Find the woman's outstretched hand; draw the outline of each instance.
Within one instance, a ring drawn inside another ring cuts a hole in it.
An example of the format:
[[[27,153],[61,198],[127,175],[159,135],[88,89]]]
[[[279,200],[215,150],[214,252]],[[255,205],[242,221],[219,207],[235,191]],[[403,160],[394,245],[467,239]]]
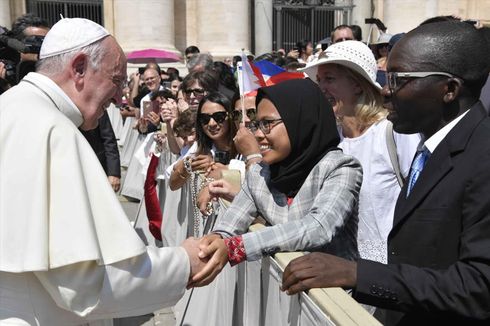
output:
[[[204,260],[209,259],[204,268],[197,274],[193,276],[190,283],[188,284],[188,288],[205,286],[212,282],[226,264],[228,261],[228,251],[223,239],[217,234],[210,234],[202,237],[199,246],[200,250],[199,254],[199,258]]]

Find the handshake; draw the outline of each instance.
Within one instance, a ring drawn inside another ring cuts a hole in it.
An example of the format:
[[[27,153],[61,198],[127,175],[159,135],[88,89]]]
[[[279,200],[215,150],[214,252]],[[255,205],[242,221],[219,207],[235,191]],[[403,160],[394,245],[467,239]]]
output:
[[[199,239],[191,237],[182,242],[181,246],[185,249],[189,257],[191,271],[187,288],[200,287],[207,285],[212,282],[224,267],[228,261],[228,250],[221,236],[217,234],[209,234]]]

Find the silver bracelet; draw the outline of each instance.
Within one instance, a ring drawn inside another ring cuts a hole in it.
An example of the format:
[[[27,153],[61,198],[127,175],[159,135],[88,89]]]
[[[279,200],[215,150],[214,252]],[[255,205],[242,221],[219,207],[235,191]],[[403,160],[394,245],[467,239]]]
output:
[[[192,157],[188,156],[184,158],[183,163],[185,170],[190,174],[192,174],[193,170],[192,169],[191,162],[191,158]]]
[[[247,164],[249,160],[256,158],[263,158],[262,154],[258,153],[254,153],[256,154],[251,154],[246,156],[245,161]]]

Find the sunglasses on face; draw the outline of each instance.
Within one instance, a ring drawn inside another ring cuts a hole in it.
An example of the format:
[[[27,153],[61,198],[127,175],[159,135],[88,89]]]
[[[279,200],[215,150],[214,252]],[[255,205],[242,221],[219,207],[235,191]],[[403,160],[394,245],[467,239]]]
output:
[[[196,98],[203,97],[205,94],[205,90],[201,88],[198,88],[194,89],[189,89],[185,91],[184,92],[187,97],[189,97],[193,93]]]
[[[238,122],[240,122],[242,119],[242,111],[241,109],[239,110],[235,110],[231,113],[233,121]],[[255,120],[256,114],[256,109],[253,108],[245,109],[247,117],[251,120]]]
[[[451,74],[444,72],[387,72],[386,77],[388,86],[391,92],[394,93],[410,80],[417,78],[425,78],[431,76],[442,76],[450,78],[459,78]]]
[[[200,113],[198,116],[198,120],[202,125],[206,125],[210,122],[211,118],[217,123],[220,124],[224,122],[227,118],[228,114],[226,111],[220,111],[212,114],[208,114]]]
[[[250,126],[249,124],[249,129],[254,133],[260,129],[264,134],[268,134],[270,133],[272,128],[282,122],[282,119],[277,119],[267,120],[263,119],[265,120],[255,121],[251,121]]]

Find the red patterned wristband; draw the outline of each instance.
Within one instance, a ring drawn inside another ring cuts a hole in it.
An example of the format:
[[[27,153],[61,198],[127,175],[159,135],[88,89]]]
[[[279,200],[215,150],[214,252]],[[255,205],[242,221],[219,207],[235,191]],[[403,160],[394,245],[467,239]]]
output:
[[[237,236],[229,238],[224,238],[224,242],[228,249],[228,259],[230,263],[231,266],[233,266],[244,261],[246,259],[246,255],[245,250],[243,243],[242,236],[240,235],[241,236]]]

